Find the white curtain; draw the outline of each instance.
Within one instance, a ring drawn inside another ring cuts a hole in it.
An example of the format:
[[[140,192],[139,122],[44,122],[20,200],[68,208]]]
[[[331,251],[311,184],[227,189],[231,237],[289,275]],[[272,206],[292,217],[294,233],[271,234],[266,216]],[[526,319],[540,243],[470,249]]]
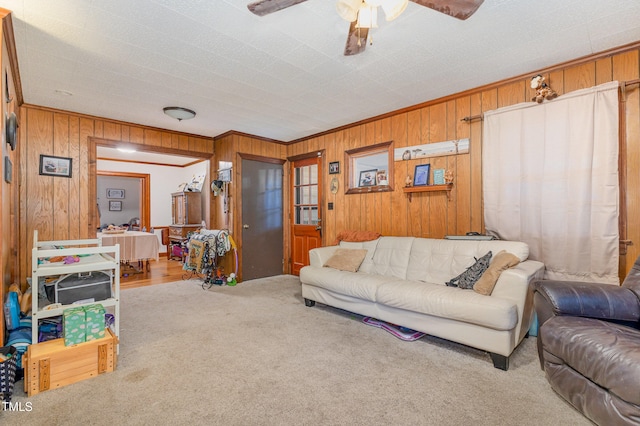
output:
[[[619,202],[618,163],[618,82],[612,82],[592,88],[576,91],[541,104],[530,102],[503,108],[485,113],[483,135],[483,187],[485,223],[487,232],[502,239],[527,242],[530,248],[530,258],[544,262],[546,269],[545,278],[619,284],[618,271],[618,224]]]

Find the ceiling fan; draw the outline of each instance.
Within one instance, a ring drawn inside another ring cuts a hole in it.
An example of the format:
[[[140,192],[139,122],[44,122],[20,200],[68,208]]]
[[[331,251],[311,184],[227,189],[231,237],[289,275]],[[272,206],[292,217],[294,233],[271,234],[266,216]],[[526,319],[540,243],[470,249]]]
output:
[[[344,55],[348,56],[360,53],[365,50],[369,29],[377,27],[377,10],[380,5],[385,13],[387,21],[393,20],[402,13],[408,4],[408,0],[338,0],[337,5],[338,14],[344,19],[350,22],[350,26],[345,47]],[[461,20],[465,20],[475,13],[485,0],[410,0],[417,4],[437,11]],[[247,6],[250,11],[259,16],[263,16],[292,6],[307,0],[257,0]]]

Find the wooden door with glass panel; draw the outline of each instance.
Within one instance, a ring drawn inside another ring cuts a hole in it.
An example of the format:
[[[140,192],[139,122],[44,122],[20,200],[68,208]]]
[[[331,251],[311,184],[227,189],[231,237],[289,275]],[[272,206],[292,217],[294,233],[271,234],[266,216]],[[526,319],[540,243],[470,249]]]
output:
[[[314,157],[291,161],[291,206],[292,218],[291,222],[292,274],[299,275],[300,269],[309,264],[309,250],[321,246],[321,211],[320,207],[322,190],[321,179],[321,157],[315,156]]]

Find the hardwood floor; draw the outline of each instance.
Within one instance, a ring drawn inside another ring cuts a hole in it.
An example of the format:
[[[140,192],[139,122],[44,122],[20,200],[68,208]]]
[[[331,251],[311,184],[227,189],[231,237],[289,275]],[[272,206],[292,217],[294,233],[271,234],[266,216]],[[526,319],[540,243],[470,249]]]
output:
[[[161,256],[159,261],[149,261],[150,270],[148,271],[143,267],[140,272],[130,267],[125,266],[121,266],[121,273],[120,286],[121,290],[138,287],[147,286],[171,282],[181,280],[185,272],[182,268],[182,263],[177,260],[169,260],[165,257]],[[136,262],[135,266],[138,266]]]

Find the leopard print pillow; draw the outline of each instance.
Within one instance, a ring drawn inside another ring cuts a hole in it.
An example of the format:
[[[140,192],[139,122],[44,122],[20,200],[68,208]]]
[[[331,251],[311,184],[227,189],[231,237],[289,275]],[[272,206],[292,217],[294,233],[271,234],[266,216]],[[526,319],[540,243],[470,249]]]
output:
[[[474,285],[480,278],[488,268],[493,253],[490,251],[479,259],[475,258],[476,262],[459,275],[445,284],[448,286],[458,287],[464,289],[472,289]]]

